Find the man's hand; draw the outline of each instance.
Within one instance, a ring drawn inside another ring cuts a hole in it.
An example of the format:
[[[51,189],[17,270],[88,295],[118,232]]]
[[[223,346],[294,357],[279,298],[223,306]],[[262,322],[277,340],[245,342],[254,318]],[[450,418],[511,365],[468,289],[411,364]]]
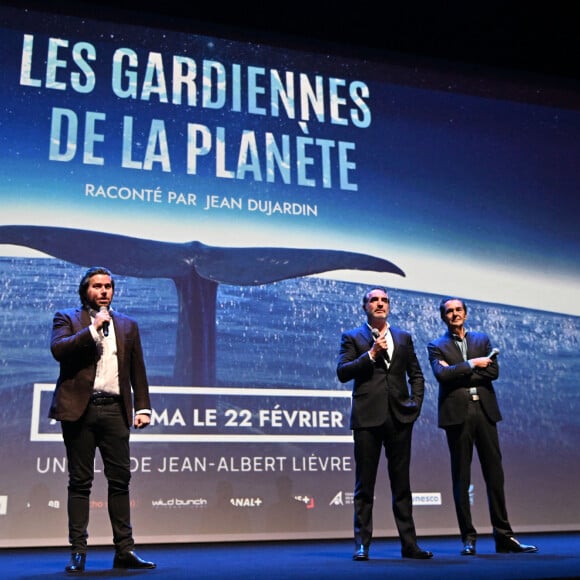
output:
[[[151,419],[150,415],[142,413],[140,414],[135,415],[134,423],[134,427],[137,429],[142,429],[146,427],[146,426],[150,424]]]
[[[483,368],[487,368],[489,366],[493,363],[493,360],[489,357],[479,357],[471,359],[470,360],[470,361],[473,367]]]
[[[388,345],[387,344],[386,336],[382,335],[376,339],[372,346],[370,350],[371,358],[374,360],[378,359],[380,356],[384,356],[383,353],[387,352]]]

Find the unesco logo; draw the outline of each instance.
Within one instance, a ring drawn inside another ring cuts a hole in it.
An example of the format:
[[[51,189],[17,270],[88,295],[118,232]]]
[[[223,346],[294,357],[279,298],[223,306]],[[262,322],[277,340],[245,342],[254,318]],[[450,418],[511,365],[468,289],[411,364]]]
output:
[[[413,506],[442,505],[442,498],[440,492],[427,492],[423,493],[412,493],[412,502]]]

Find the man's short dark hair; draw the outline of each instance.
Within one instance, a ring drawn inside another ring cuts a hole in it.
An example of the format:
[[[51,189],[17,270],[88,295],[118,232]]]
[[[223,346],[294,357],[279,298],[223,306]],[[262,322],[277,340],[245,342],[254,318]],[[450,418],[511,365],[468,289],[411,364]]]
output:
[[[462,298],[450,296],[442,299],[439,306],[441,319],[445,321],[446,303],[451,300],[456,300],[461,302],[465,313],[467,313],[467,306],[465,302]]]

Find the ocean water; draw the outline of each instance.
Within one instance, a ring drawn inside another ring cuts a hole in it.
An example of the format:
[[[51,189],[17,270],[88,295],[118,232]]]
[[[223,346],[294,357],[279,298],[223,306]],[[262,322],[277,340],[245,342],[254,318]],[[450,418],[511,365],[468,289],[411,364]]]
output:
[[[304,277],[261,286],[218,286],[216,315],[216,374],[219,385],[316,389],[351,389],[336,380],[335,369],[341,332],[365,321],[360,302],[367,285],[310,277]],[[567,426],[566,433],[577,434],[580,412],[578,376],[580,368],[580,318],[496,304],[468,301],[470,328],[487,332],[500,351],[500,379],[495,383],[502,406],[506,408],[526,402],[526,411],[511,418],[512,428],[519,431],[552,423],[557,412],[559,424]],[[53,382],[59,369],[48,350],[53,316],[57,309],[78,305],[78,283],[85,269],[55,259],[0,258],[0,390],[34,382]],[[170,279],[145,279],[117,276],[113,307],[138,319],[150,381],[154,385],[172,384],[178,313],[177,294]],[[446,330],[437,313],[440,296],[391,288],[391,323],[411,331],[426,380],[428,400],[435,401],[437,387],[428,364],[426,344]],[[425,409],[431,423],[434,419],[434,405]]]

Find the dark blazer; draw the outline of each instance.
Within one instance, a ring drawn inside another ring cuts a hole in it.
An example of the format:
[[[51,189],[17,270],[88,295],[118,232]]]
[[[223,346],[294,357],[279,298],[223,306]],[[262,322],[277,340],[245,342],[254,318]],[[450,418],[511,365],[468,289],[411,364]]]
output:
[[[54,315],[51,342],[51,351],[53,356],[60,364],[60,370],[48,417],[61,421],[76,421],[83,415],[89,403],[96,374],[97,358],[97,347],[89,329],[91,322],[89,312],[82,308],[61,310]],[[119,384],[128,426],[133,424],[133,396],[136,410],[150,409],[149,389],[138,326],[134,319],[115,311],[112,317],[117,345]]]
[[[438,425],[443,428],[463,423],[467,415],[469,399],[468,387],[477,387],[480,403],[488,418],[494,423],[499,422],[502,418],[492,381],[499,377],[499,368],[496,358],[492,364],[484,369],[477,368],[473,369],[464,359],[460,350],[448,330],[445,335],[429,343],[427,347],[431,366],[434,374],[439,384],[438,407]],[[492,348],[488,336],[484,333],[468,331],[465,337],[467,344],[467,355],[469,359],[486,356],[491,352]],[[443,360],[448,363],[448,367],[441,365],[438,360]]]
[[[419,417],[424,395],[424,377],[417,359],[411,335],[407,332],[391,326],[390,330],[394,343],[394,349],[390,366],[387,371],[383,360],[372,361],[368,354],[373,342],[373,336],[367,324],[342,333],[337,369],[338,380],[344,383],[354,379],[350,425],[350,429],[367,428],[382,425],[387,418],[389,409],[398,420],[406,423],[414,421]]]

